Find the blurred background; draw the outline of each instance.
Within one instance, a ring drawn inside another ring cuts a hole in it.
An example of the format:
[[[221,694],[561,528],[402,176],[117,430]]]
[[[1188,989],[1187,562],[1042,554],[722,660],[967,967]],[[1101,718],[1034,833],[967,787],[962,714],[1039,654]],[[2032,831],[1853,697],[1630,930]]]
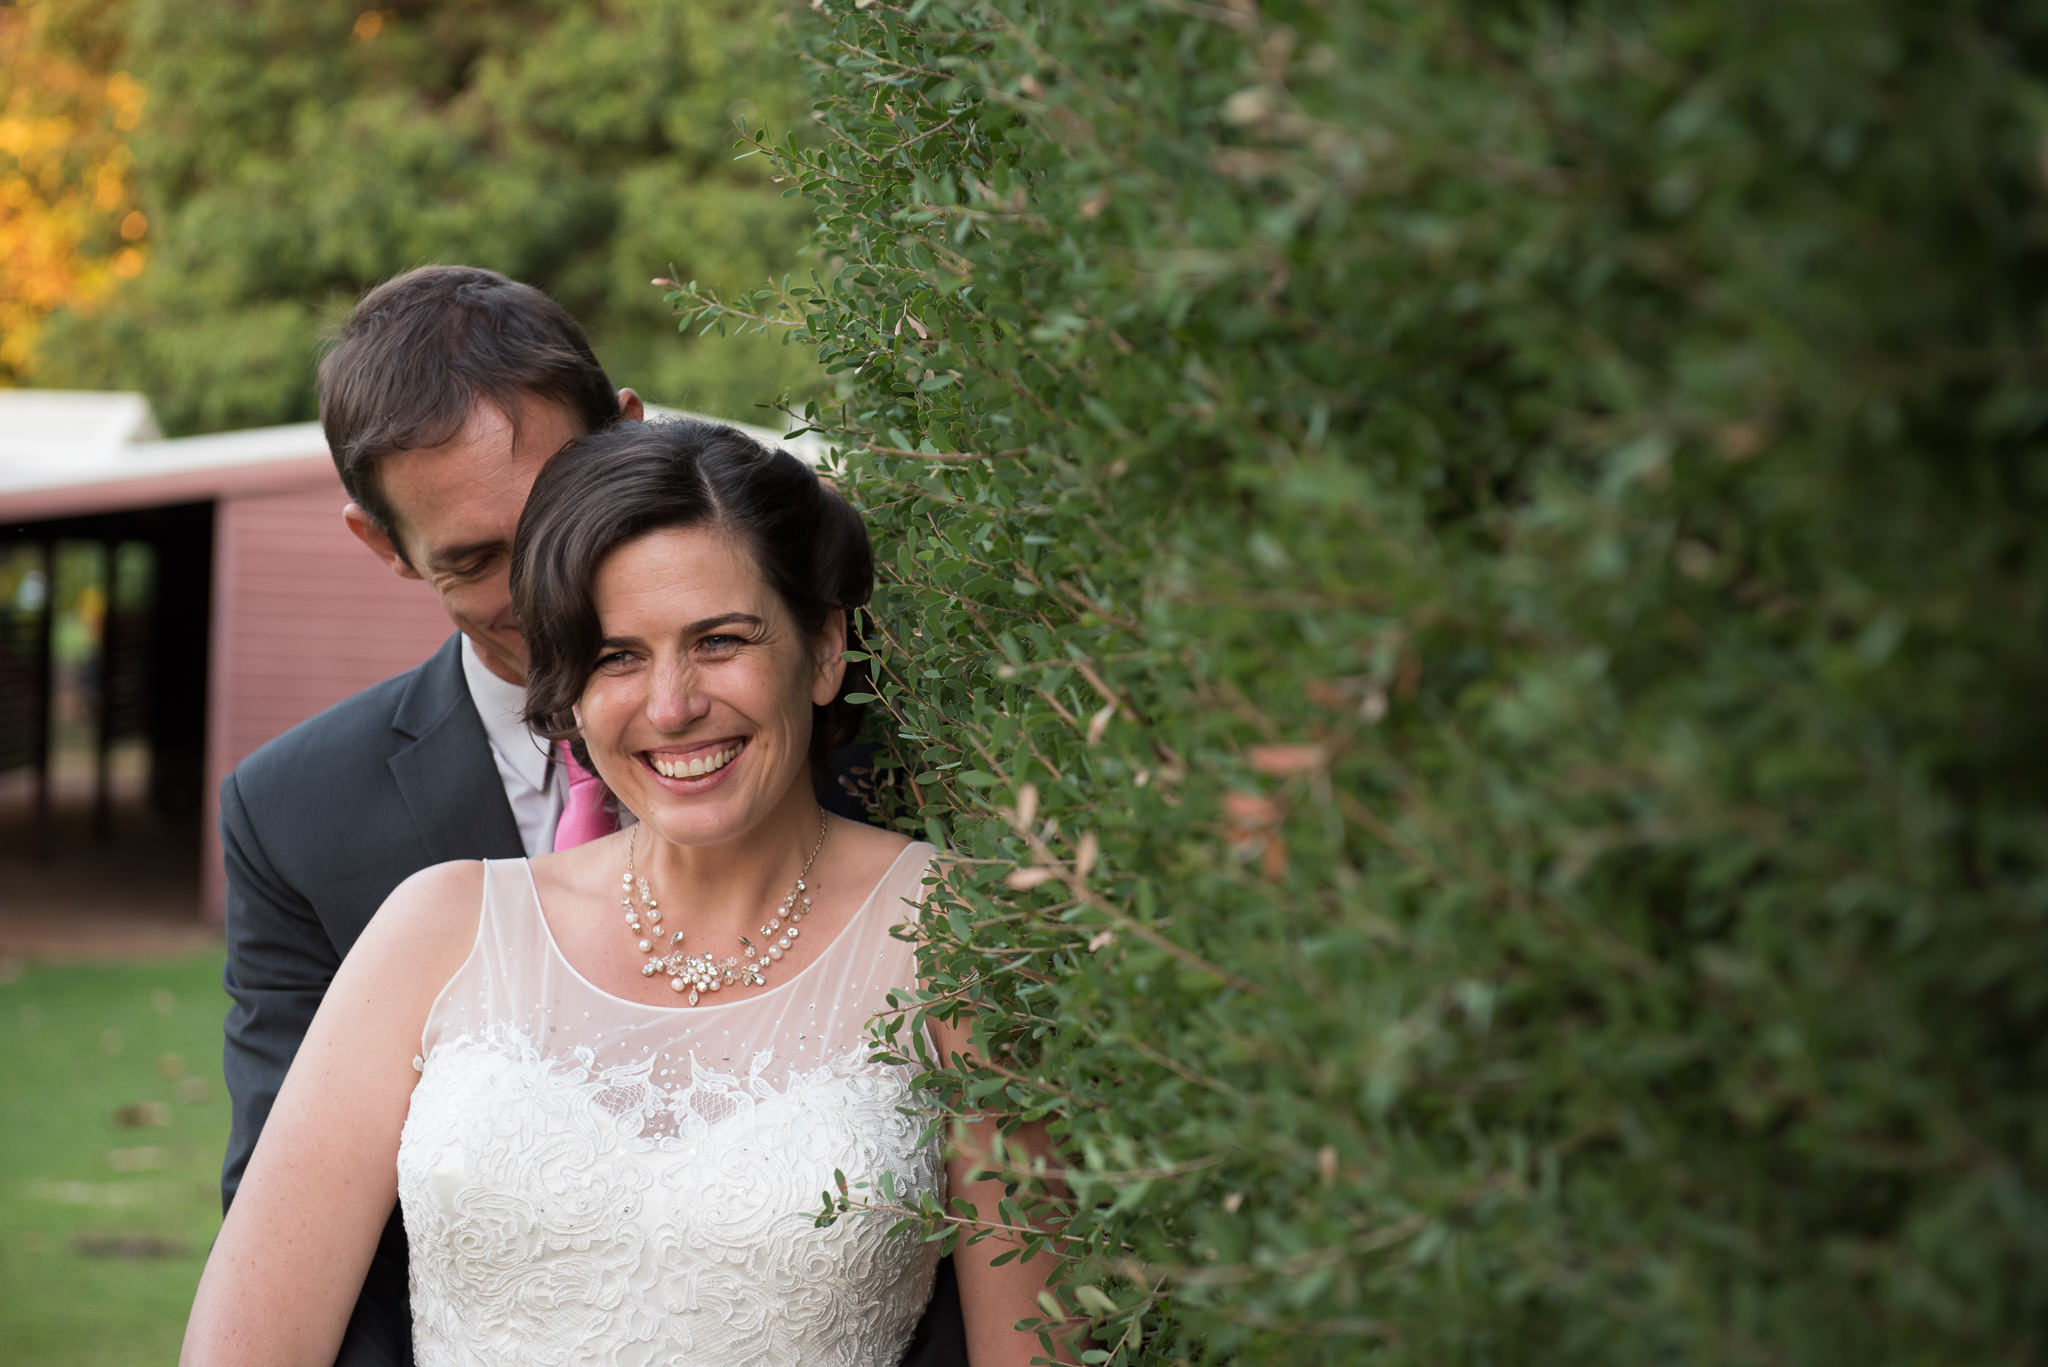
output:
[[[218,875],[210,803],[220,775],[261,742],[323,706],[420,660],[449,630],[426,590],[386,575],[341,529],[341,496],[316,428],[313,374],[321,340],[369,285],[422,262],[475,263],[543,287],[583,322],[613,379],[656,403],[784,430],[774,399],[818,392],[814,359],[767,336],[700,339],[680,330],[656,277],[732,292],[803,270],[808,209],[736,146],[743,128],[803,137],[802,75],[773,0],[360,4],[274,0],[208,6],[164,0],[35,0],[0,6],[0,1362],[63,1364],[170,1361],[218,1212],[216,1173],[227,1124],[219,1061]]]
[[[249,749],[326,703],[415,662],[449,630],[426,592],[387,574],[345,535],[311,400],[318,341],[370,284],[423,261],[472,261],[545,286],[585,321],[616,380],[665,405],[780,427],[769,400],[823,383],[776,334],[815,337],[839,386],[817,412],[884,554],[877,649],[873,666],[910,819],[965,856],[928,946],[1006,1074],[942,1078],[944,1104],[1058,1118],[1071,1189],[1062,1290],[1118,1364],[2027,1364],[2047,1358],[2048,1089],[2048,541],[2048,4],[1766,0],[969,4],[591,0],[570,4],[43,0],[0,8],[0,1364],[169,1360],[210,1235],[223,1130],[214,784]],[[742,126],[798,139],[819,225],[737,144]],[[712,327],[780,315],[754,337],[685,336],[672,300]],[[809,277],[808,249],[860,263],[799,296]]]

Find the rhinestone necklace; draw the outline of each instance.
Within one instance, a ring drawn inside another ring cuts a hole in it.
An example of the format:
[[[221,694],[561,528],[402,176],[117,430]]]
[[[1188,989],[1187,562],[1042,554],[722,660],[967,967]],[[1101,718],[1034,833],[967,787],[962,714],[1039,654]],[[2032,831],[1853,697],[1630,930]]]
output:
[[[629,838],[627,867],[622,880],[621,902],[629,932],[636,937],[638,951],[651,955],[640,969],[644,977],[667,973],[672,990],[687,994],[688,1005],[697,1005],[701,994],[736,984],[765,985],[767,964],[783,958],[799,935],[799,926],[812,907],[805,881],[825,841],[827,817],[821,810],[819,835],[793,886],[769,921],[759,929],[767,948],[759,950],[747,935],[739,936],[742,952],[719,959],[708,953],[687,955],[677,948],[685,937],[681,930],[669,935],[667,953],[657,953],[663,915],[645,877],[634,872],[638,829]],[[635,908],[633,899],[636,892],[642,906]]]

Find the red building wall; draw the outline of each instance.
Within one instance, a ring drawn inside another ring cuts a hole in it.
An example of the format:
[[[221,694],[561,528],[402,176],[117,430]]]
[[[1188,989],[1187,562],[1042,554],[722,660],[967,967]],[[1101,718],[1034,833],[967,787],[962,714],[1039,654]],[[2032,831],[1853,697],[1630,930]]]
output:
[[[453,630],[431,591],[420,581],[397,577],[346,530],[341,514],[346,498],[330,468],[301,487],[224,495],[216,507],[206,824],[202,908],[217,921],[223,913],[223,882],[216,810],[218,785],[240,760],[264,742],[327,706],[424,660]]]

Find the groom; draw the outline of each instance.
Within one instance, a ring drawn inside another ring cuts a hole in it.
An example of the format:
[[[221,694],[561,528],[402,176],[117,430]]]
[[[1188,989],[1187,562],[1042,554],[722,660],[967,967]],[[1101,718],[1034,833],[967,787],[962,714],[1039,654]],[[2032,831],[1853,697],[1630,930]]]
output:
[[[380,285],[360,302],[317,373],[322,425],[350,502],[343,512],[350,531],[400,576],[424,581],[458,631],[422,665],[343,701],[257,749],[222,784],[220,807],[227,890],[225,987],[234,1001],[226,1022],[225,1072],[233,1125],[222,1176],[223,1204],[230,1203],[285,1073],[341,960],[388,893],[413,872],[440,861],[541,855],[593,832],[589,794],[520,720],[526,652],[511,613],[508,577],[513,532],[536,474],[569,439],[643,413],[632,389],[614,390],[574,319],[541,292],[484,269],[425,266]],[[381,1239],[337,1359],[338,1367],[411,1367],[404,1230],[395,1212]],[[906,1364],[965,1364],[964,1334],[949,1259]],[[862,815],[833,784],[819,796],[843,815]]]

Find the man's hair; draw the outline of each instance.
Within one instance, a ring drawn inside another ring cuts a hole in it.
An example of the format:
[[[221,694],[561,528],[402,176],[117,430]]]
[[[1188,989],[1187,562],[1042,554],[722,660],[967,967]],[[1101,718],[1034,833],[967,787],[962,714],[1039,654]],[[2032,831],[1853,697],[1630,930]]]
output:
[[[488,401],[518,427],[522,399],[563,405],[583,432],[595,431],[619,418],[616,393],[574,318],[541,291],[482,268],[423,265],[381,284],[359,302],[320,363],[317,378],[321,423],[344,490],[397,543],[396,518],[377,477],[380,464],[395,452],[439,446],[458,435],[477,401]]]

